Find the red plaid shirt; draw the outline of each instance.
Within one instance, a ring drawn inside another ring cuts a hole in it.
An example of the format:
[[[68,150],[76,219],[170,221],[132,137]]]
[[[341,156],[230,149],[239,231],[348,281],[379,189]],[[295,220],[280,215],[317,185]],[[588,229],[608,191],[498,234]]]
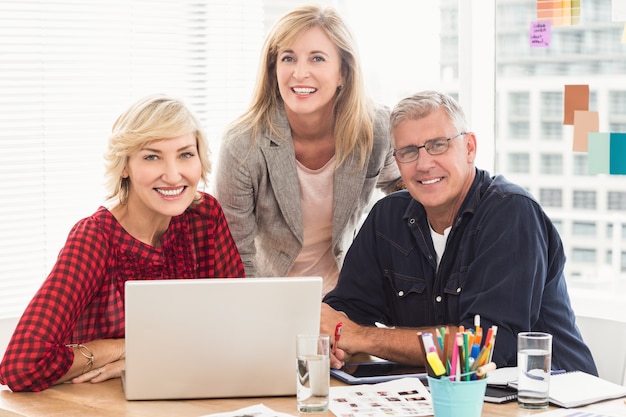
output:
[[[128,234],[106,208],[101,207],[93,215],[78,222],[73,228],[51,272],[27,307],[15,330],[0,367],[0,382],[15,391],[39,391],[47,388],[69,371],[73,361],[73,351],[65,345],[71,343],[84,343],[97,339],[125,337],[124,284],[126,280],[223,277],[244,277],[245,271],[220,205],[214,197],[204,193],[202,201],[172,219],[159,249],[143,243]]]

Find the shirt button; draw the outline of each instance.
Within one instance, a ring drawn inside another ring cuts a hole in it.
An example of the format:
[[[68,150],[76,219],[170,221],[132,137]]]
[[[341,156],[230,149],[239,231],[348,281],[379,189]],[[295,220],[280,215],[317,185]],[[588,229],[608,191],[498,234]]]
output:
[[[442,297],[441,296],[437,296],[435,300],[436,300],[436,302],[440,303],[442,301]]]
[[[398,296],[402,297],[404,294],[404,292],[403,291],[399,291],[398,294]]]
[[[413,218],[412,217],[409,221],[409,224],[414,224],[415,223],[415,219]]]
[[[461,287],[457,288],[456,292],[459,293],[461,292],[461,288],[459,288]]]

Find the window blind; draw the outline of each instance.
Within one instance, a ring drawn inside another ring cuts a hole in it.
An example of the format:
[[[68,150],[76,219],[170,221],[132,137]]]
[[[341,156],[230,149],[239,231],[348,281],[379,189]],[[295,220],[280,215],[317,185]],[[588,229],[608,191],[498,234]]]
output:
[[[110,128],[118,115],[135,100],[147,94],[161,92],[183,98],[200,117],[206,127],[215,160],[222,130],[247,104],[256,72],[258,50],[263,39],[262,2],[205,0],[73,0],[53,1],[5,0],[0,3],[0,179],[0,318],[18,316],[50,270],[73,224],[94,212],[104,201],[104,153]]]

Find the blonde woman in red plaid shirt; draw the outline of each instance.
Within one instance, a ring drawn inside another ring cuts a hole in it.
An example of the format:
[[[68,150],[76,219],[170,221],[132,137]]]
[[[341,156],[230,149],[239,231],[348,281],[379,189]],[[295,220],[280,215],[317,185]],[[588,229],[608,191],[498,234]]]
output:
[[[220,206],[214,197],[196,189],[200,180],[206,181],[210,168],[208,144],[199,122],[181,101],[165,96],[151,96],[134,103],[115,123],[106,156],[110,208],[101,207],[91,216],[81,220],[72,228],[52,270],[26,309],[17,326],[0,365],[0,382],[15,391],[39,391],[61,382],[100,382],[120,376],[125,365],[124,284],[126,280],[222,277],[244,277],[244,268]]]

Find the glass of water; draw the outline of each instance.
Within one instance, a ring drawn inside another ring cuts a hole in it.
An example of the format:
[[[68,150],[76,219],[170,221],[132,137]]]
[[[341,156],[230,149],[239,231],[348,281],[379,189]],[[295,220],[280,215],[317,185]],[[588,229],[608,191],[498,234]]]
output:
[[[540,409],[547,408],[549,404],[549,393],[551,365],[552,339],[552,335],[547,333],[537,332],[523,332],[518,334],[518,351],[517,355],[518,369],[518,403],[521,408],[530,409]]]
[[[297,356],[297,407],[299,412],[309,412],[316,413],[328,411],[329,399],[330,371],[330,336],[325,334],[317,335],[311,335],[301,334],[297,336],[296,354]]]

